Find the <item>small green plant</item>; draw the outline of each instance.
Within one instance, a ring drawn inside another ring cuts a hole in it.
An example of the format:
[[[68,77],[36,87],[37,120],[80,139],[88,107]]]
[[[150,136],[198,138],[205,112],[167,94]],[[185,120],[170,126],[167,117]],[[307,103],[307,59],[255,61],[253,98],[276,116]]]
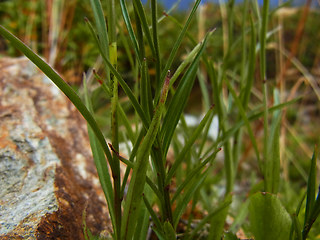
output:
[[[235,11],[235,1],[230,1],[228,5],[221,3],[222,23],[223,53],[221,62],[215,61],[209,53],[210,43],[214,42],[216,29],[206,32],[198,42],[187,30],[198,19],[198,29],[204,28],[199,18],[195,19],[200,0],[196,1],[183,25],[175,17],[166,13],[164,19],[158,12],[156,0],[150,0],[150,8],[144,7],[140,0],[133,0],[129,8],[126,0],[110,0],[104,10],[99,0],[90,0],[94,21],[93,25],[87,17],[85,21],[103,61],[103,78],[95,70],[94,75],[105,98],[109,101],[110,133],[103,133],[98,125],[94,108],[92,84],[85,77],[83,83],[83,99],[44,61],[18,39],[0,25],[0,33],[42,70],[72,102],[87,121],[89,138],[95,164],[108,206],[113,232],[109,234],[115,240],[147,239],[150,229],[158,239],[220,239],[224,235],[230,239],[237,239],[234,233],[237,226],[232,224],[229,234],[223,234],[227,216],[232,210],[230,204],[236,202],[233,191],[237,180],[239,162],[245,138],[249,139],[254,151],[257,168],[263,180],[262,184],[252,184],[250,196],[242,206],[246,206],[234,221],[245,228],[245,220],[248,215],[250,223],[246,230],[247,235],[254,235],[255,239],[306,239],[308,234],[320,211],[319,196],[315,200],[316,164],[317,150],[313,155],[309,176],[304,224],[302,228],[298,218],[303,200],[293,215],[289,214],[279,196],[281,187],[280,144],[281,110],[299,99],[281,102],[278,89],[270,84],[267,76],[266,45],[277,29],[268,32],[269,1],[264,1],[261,15],[256,1],[245,0],[241,17],[241,34],[234,37]],[[185,119],[184,111],[195,82],[199,82],[205,115],[195,128],[189,127]],[[130,67],[130,73],[136,81],[130,85],[118,69],[118,47],[120,42],[124,47]],[[173,25],[179,33],[171,47],[161,45],[160,30],[164,20]],[[174,70],[173,63],[178,57],[178,50],[182,48],[184,39],[188,39],[191,46],[184,59]],[[259,144],[252,122],[263,117],[263,144]],[[216,140],[209,137],[210,125],[214,117],[218,118],[219,128]],[[262,90],[262,98],[251,106],[253,85],[258,85]],[[129,151],[129,159],[124,158],[120,152],[120,139],[133,146]],[[194,212],[199,206],[205,213],[197,222]],[[213,183],[223,183],[223,193],[217,194]],[[88,228],[84,223],[85,238],[96,239]],[[222,163],[214,162],[221,148],[224,154]],[[129,108],[120,101],[122,93],[129,99]],[[260,77],[255,76],[257,58],[260,62]],[[120,162],[125,164],[125,173],[121,175]],[[163,48],[170,49],[165,58]],[[173,151],[174,158],[169,160],[170,151]],[[127,108],[133,109],[132,114],[128,114]]]

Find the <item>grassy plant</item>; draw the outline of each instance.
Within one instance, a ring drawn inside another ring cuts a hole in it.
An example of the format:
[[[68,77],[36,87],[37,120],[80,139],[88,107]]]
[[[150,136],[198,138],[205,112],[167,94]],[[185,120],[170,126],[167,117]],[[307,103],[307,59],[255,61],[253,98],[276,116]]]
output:
[[[274,12],[269,12],[269,1],[265,1],[261,11],[256,1],[244,0],[242,18],[235,18],[236,5],[234,1],[220,5],[222,28],[210,30],[205,33],[207,18],[202,8],[202,15],[195,15],[201,0],[197,0],[183,23],[173,15],[166,13],[164,18],[159,14],[157,0],[150,0],[150,6],[143,6],[140,0],[133,0],[131,4],[124,0],[116,1],[110,0],[105,9],[99,0],[89,0],[93,14],[91,19],[86,18],[86,24],[103,62],[103,71],[101,76],[94,70],[92,80],[83,78],[83,101],[50,66],[18,39],[1,26],[0,33],[42,70],[68,97],[87,121],[90,144],[101,185],[107,201],[113,231],[110,236],[117,240],[148,239],[151,231],[159,239],[220,239],[224,235],[231,239],[237,239],[234,233],[241,227],[256,239],[305,239],[319,214],[319,197],[315,198],[317,149],[313,156],[309,173],[304,223],[302,228],[299,217],[303,200],[299,204],[294,214],[289,214],[285,206],[286,199],[282,199],[284,188],[281,184],[280,130],[283,109],[297,102],[298,98],[288,98],[287,102],[280,98],[279,89],[270,82],[267,69],[267,45],[279,28],[269,30],[269,18]],[[235,192],[240,176],[241,159],[248,142],[252,151],[257,174],[253,175],[248,199],[240,205]],[[200,87],[204,116],[195,128],[188,126],[184,114],[190,94],[197,83]],[[109,103],[107,123],[111,133],[101,131],[95,111],[95,95],[97,91]],[[171,24],[176,33],[173,43],[168,46],[162,45],[164,24]],[[130,67],[127,74],[120,72],[119,45],[125,49],[125,55]],[[132,145],[127,160],[120,151],[121,139]],[[219,121],[218,135],[214,139],[210,134],[210,126],[214,117]],[[228,235],[224,233],[227,215],[236,217]],[[212,45],[220,41],[220,55],[212,52]],[[195,23],[203,33],[196,37],[192,32]],[[261,140],[257,120],[263,119]],[[84,224],[85,233],[88,238],[95,238]],[[201,208],[201,219],[197,221],[196,211]],[[241,25],[240,35],[236,35],[236,25]],[[135,80],[132,84],[127,80],[128,73]],[[126,165],[122,175],[120,166],[121,161]],[[183,61],[179,61],[181,51],[186,55]],[[244,220],[249,216],[249,224]],[[169,157],[173,151],[174,157]]]

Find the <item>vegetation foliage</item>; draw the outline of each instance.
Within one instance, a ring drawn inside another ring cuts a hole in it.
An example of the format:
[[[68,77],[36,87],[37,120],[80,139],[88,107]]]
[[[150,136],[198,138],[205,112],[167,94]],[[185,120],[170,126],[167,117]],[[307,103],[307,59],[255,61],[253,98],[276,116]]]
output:
[[[120,240],[138,239],[235,239],[243,238],[266,239],[317,239],[320,233],[319,228],[320,201],[317,177],[318,138],[319,129],[311,121],[317,117],[311,115],[307,124],[314,133],[309,132],[307,127],[301,127],[301,110],[309,100],[319,112],[320,90],[313,69],[319,61],[319,48],[308,57],[310,42],[300,49],[302,27],[308,37],[314,30],[307,23],[305,14],[310,12],[308,1],[300,13],[300,19],[284,19],[285,5],[271,11],[267,0],[260,9],[256,0],[244,0],[243,4],[237,6],[234,0],[218,5],[200,5],[200,0],[196,1],[188,13],[171,10],[163,13],[156,0],[150,0],[145,6],[139,0],[101,1],[97,0],[79,1],[49,1],[45,2],[16,0],[0,3],[8,9],[1,18],[0,34],[10,42],[6,47],[7,54],[15,54],[15,49],[21,51],[50,78],[73,103],[88,123],[88,132],[94,160],[105,197],[107,201],[113,231],[107,236],[94,236],[86,226],[84,212],[84,232],[87,239],[107,238]],[[190,126],[187,113],[197,114],[201,118],[196,126]],[[287,32],[295,37],[290,48],[285,40]],[[15,18],[18,12],[32,16],[32,18]],[[318,9],[310,13],[310,19],[319,16]],[[79,77],[83,80],[81,85],[71,86]],[[297,20],[300,28],[292,29]],[[44,55],[46,61],[39,57],[36,53]],[[287,73],[294,70],[293,78]],[[52,66],[62,73],[62,78]],[[312,36],[311,42],[320,36]]]

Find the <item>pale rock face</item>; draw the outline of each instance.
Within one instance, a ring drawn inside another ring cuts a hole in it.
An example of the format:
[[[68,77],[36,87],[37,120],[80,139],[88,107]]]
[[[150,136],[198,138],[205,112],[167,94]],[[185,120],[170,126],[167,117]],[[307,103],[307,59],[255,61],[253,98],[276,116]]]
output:
[[[0,61],[0,197],[0,239],[84,239],[82,228],[82,218],[84,209],[87,208],[87,224],[93,233],[97,234],[104,230],[109,230],[110,223],[102,190],[100,188],[89,145],[85,121],[66,97],[59,93],[48,83],[43,81],[44,75],[38,72],[26,58],[11,59],[3,57]]]

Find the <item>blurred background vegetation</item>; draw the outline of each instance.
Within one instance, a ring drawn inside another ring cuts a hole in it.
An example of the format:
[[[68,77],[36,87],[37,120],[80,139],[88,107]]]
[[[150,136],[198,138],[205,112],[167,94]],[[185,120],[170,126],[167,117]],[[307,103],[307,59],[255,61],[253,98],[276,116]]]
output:
[[[286,109],[281,126],[281,145],[282,174],[285,181],[281,186],[287,209],[293,210],[297,203],[301,194],[305,188],[310,161],[315,143],[319,145],[320,125],[320,9],[310,6],[317,1],[306,0],[302,6],[293,8],[289,6],[271,10],[269,23],[270,35],[267,45],[267,73],[270,84],[280,90],[283,102],[301,96],[301,100]],[[74,0],[64,1],[45,0],[41,1],[33,0],[9,0],[0,2],[0,23],[48,61],[63,76],[66,81],[77,89],[81,89],[82,73],[91,73],[93,66],[103,78],[102,60],[98,58],[99,52],[83,18],[93,19],[91,10],[87,1]],[[190,39],[194,38],[201,41],[208,30],[216,28],[214,35],[210,40],[206,49],[206,55],[212,59],[217,66],[222,64],[230,78],[235,79],[240,78],[241,72],[241,40],[243,4],[234,5],[233,25],[227,37],[223,34],[223,26],[226,22],[224,8],[215,3],[206,3],[199,8],[197,17],[193,21],[188,32],[191,38],[185,38],[173,65],[172,69],[176,69],[183,59],[186,51],[192,49],[196,44]],[[252,144],[248,141],[243,141],[237,176],[237,185],[234,192],[245,199],[251,181],[260,182]],[[159,23],[160,40],[163,62],[168,57],[172,44],[179,34],[176,22],[169,18],[173,17],[179,22],[184,22],[187,16],[185,10],[175,9]],[[124,77],[129,84],[134,85],[136,76],[132,69],[134,52],[125,39],[129,37],[125,30],[119,32],[118,51],[118,70]],[[200,83],[196,82],[185,113],[199,115],[203,113],[202,93]],[[97,88],[95,95],[96,99],[95,104],[98,119],[101,124],[109,121],[107,111],[109,104],[101,95],[101,91]],[[22,55],[0,37],[0,56],[6,56],[17,57]],[[262,86],[257,67],[253,96],[251,100],[251,105],[261,101],[261,90]],[[257,139],[261,138],[263,123],[259,120],[252,123],[254,132]],[[221,178],[221,165],[217,164],[215,176],[206,180],[211,183],[216,182]],[[125,29],[119,8],[117,27]],[[227,41],[235,43],[240,43],[227,52]],[[316,237],[319,233],[315,226],[311,238],[320,239]],[[163,6],[159,6],[159,15],[166,10]],[[206,80],[206,71],[200,67],[202,75]],[[234,121],[231,112],[228,116],[230,122]],[[120,100],[125,103],[126,99],[123,94]],[[208,83],[205,87],[209,89],[213,87]],[[151,53],[146,49],[147,56],[151,57]],[[155,70],[150,68],[150,75]],[[146,12],[151,10],[146,6]],[[107,133],[108,127],[103,128]],[[101,4],[107,4],[106,0]]]

